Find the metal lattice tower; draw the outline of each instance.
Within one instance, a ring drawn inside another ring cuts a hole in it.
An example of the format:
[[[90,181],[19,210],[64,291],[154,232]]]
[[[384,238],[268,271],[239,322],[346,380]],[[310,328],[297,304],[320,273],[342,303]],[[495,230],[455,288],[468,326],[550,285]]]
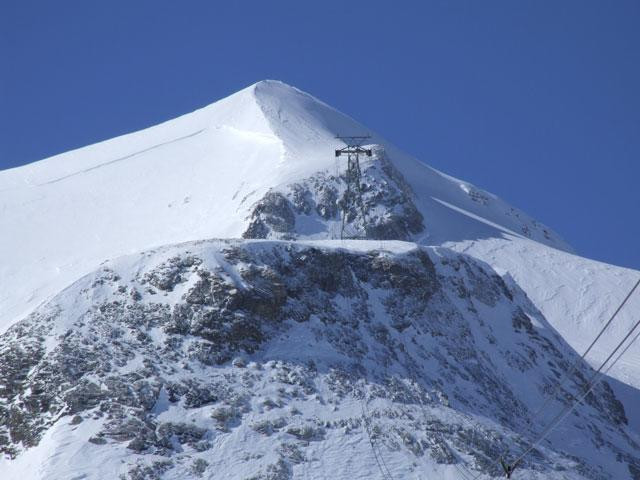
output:
[[[347,155],[347,162],[346,181],[347,187],[342,204],[342,213],[340,239],[351,237],[345,237],[345,227],[347,214],[353,208],[359,208],[361,212],[366,238],[366,214],[362,195],[361,172],[359,158],[360,155],[372,156],[372,150],[368,149],[362,148],[362,143],[371,137],[369,135],[363,136],[337,136],[336,138],[342,140],[347,146],[335,150],[335,158]]]

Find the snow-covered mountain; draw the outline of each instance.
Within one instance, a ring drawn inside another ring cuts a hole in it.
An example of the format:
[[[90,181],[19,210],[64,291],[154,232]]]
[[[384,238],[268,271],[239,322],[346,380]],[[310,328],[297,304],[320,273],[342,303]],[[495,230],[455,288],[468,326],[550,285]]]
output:
[[[285,187],[323,172],[336,173],[335,147],[342,146],[334,137],[338,134],[369,132],[363,126],[312,97],[279,82],[263,81],[198,111],[148,129],[3,172],[0,176],[1,229],[9,234],[0,236],[0,325],[4,328],[104,260],[162,245],[213,237],[239,237],[246,231],[254,204],[271,190]],[[416,190],[416,206],[426,214],[422,241],[432,244],[444,241],[493,237],[509,230],[567,250],[565,243],[543,226],[489,194],[468,184],[441,174],[402,153],[375,135],[371,142],[385,147],[385,154]],[[310,224],[301,233],[306,236],[327,237],[326,227]]]
[[[552,230],[488,192],[437,171],[412,158],[350,118],[309,95],[280,82],[263,81],[200,110],[151,128],[0,173],[0,352],[0,467],[11,478],[324,478],[488,478],[499,475],[498,457],[514,458],[585,385],[590,366],[578,359],[640,274],[580,257]],[[523,461],[513,478],[640,478],[640,348],[635,344],[562,426]],[[346,212],[346,228],[369,240],[338,240],[347,191],[344,161],[332,152],[343,145],[335,136],[370,133],[373,155],[362,162],[363,206]],[[640,305],[635,296],[586,360],[596,367],[627,332]],[[580,365],[567,384],[553,390],[575,361]],[[535,412],[549,394],[553,399],[539,416]]]

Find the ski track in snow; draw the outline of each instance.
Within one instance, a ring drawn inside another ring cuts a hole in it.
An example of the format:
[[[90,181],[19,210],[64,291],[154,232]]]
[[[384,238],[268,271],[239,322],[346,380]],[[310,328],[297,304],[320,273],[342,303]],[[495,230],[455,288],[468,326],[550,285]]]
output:
[[[207,129],[201,129],[193,133],[161,143],[125,156],[108,161],[87,169],[82,170],[42,183],[35,185],[40,187],[60,182],[69,178],[103,168],[104,167],[130,159],[137,156],[186,139],[194,137],[204,132]]]

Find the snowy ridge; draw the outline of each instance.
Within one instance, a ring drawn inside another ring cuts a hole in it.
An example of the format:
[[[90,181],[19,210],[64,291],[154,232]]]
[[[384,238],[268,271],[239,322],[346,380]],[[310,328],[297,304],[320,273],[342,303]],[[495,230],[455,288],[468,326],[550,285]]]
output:
[[[572,346],[577,352],[582,354],[640,277],[640,272],[591,260],[554,249],[550,249],[534,242],[509,239],[494,239],[490,241],[475,241],[445,244],[456,250],[471,255],[488,263],[501,273],[510,276],[527,294],[554,327]],[[640,308],[640,295],[635,294],[629,301],[587,358],[592,366],[600,365],[638,319]],[[640,346],[636,342],[609,373],[612,377],[640,389]],[[640,432],[640,408],[636,410],[634,425]],[[634,406],[637,401],[630,401],[630,407]]]

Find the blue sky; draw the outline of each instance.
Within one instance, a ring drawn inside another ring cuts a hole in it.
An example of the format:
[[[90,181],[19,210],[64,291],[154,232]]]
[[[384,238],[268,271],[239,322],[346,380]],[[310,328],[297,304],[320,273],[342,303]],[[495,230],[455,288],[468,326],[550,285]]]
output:
[[[640,166],[640,2],[636,1],[376,1],[118,1],[107,2],[3,0],[0,5],[0,168],[10,168],[161,122],[209,103],[264,78],[279,79],[303,89],[357,119],[432,166],[484,187],[559,231],[582,255],[640,269],[640,221],[638,191]]]

